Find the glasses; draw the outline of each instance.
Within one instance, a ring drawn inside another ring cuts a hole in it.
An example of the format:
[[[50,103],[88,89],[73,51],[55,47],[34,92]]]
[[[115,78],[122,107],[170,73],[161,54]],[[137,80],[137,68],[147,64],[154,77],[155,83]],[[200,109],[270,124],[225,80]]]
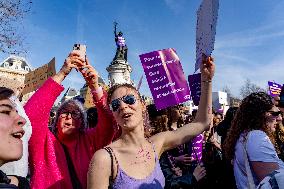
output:
[[[81,117],[81,113],[78,111],[75,111],[71,112],[62,112],[60,115],[61,118],[65,118],[66,117],[70,114],[73,119],[77,119]]]
[[[127,104],[130,105],[131,105],[135,104],[136,100],[135,96],[133,95],[125,95],[127,96],[123,96],[123,97],[112,100],[110,104],[110,109],[114,112],[118,110],[120,106],[120,101],[122,101]]]
[[[277,117],[280,115],[283,115],[281,111],[268,111],[272,116]]]

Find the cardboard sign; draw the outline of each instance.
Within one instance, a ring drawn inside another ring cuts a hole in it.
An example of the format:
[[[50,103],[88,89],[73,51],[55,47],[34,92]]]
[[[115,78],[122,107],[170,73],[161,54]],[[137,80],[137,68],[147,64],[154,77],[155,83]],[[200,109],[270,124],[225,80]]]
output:
[[[0,87],[4,87],[12,89],[15,93],[16,94],[20,94],[22,91],[24,87],[24,84],[14,78],[15,79],[3,78],[5,77],[0,77]]]
[[[25,79],[25,87],[23,91],[23,94],[27,94],[28,93],[36,90],[50,77],[56,74],[55,65],[55,58],[54,58],[47,64],[43,65],[43,66],[38,68],[33,71],[26,74]]]
[[[219,0],[203,0],[197,12],[197,16],[196,37],[196,57],[195,70],[196,72],[199,68],[202,60],[202,54],[204,54],[209,57],[214,49],[216,30],[216,29],[218,14],[219,4]]]
[[[271,81],[268,81],[269,91],[269,95],[271,95],[273,97],[280,95],[281,90],[282,86],[282,85],[279,84]]]
[[[147,80],[150,89],[157,109],[159,110],[182,103],[190,99],[190,93],[189,88],[184,75],[180,61],[174,49],[170,48],[168,49],[160,50],[140,55],[139,55]]]
[[[190,86],[191,95],[193,102],[195,106],[198,106],[199,104],[201,93],[201,73],[196,74],[190,75],[188,77],[189,86]]]

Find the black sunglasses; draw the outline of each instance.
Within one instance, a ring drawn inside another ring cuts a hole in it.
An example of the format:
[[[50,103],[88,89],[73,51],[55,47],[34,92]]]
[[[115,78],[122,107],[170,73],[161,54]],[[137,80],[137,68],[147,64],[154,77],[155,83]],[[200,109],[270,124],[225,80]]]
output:
[[[276,117],[283,114],[282,113],[281,111],[280,111],[268,111],[272,116]]]
[[[110,109],[114,112],[118,110],[120,106],[120,101],[122,101],[127,104],[129,105],[133,105],[136,101],[136,99],[134,95],[125,95],[127,96],[123,96],[123,97],[112,100],[110,104]]]

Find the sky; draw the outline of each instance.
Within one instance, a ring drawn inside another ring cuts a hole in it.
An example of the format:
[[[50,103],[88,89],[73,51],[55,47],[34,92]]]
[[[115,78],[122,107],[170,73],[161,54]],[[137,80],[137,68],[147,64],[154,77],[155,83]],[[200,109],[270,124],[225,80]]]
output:
[[[72,48],[74,43],[83,43],[87,45],[87,55],[91,63],[103,78],[107,81],[108,75],[106,68],[111,62],[115,54],[116,48],[113,31],[113,21],[118,22],[118,30],[123,32],[128,48],[128,61],[132,68],[131,78],[137,84],[141,76],[144,75],[141,90],[142,94],[151,95],[139,57],[140,54],[162,49],[171,48],[176,49],[186,77],[194,72],[195,54],[196,12],[200,4],[201,0],[110,0],[62,0],[58,1],[34,0],[32,4],[31,11],[23,20],[26,39],[26,48],[28,52],[25,58],[34,69],[48,63],[54,56],[56,60],[56,69],[59,70]],[[278,0],[220,0],[216,34],[215,49],[212,55],[215,59],[216,69],[213,85],[213,91],[218,91],[227,86],[234,96],[239,96],[241,87],[247,79],[261,87],[266,89],[268,80],[273,80],[279,84],[284,84],[284,11],[284,1]],[[73,70],[63,83],[66,89],[72,87],[79,89],[84,85],[84,81],[79,73]],[[1,54],[0,58],[5,59],[8,55]]]

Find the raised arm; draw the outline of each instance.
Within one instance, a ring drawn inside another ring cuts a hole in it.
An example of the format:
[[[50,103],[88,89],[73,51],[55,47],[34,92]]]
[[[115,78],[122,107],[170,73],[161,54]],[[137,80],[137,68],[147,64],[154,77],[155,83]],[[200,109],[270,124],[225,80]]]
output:
[[[150,138],[155,144],[159,145],[157,150],[160,150],[160,155],[164,151],[170,149],[187,142],[191,139],[205,130],[208,129],[211,121],[212,113],[212,81],[214,74],[215,70],[215,66],[213,62],[213,57],[203,57],[201,68],[200,67],[201,73],[201,95],[197,113],[196,118],[193,122],[186,125],[182,127],[175,131],[169,131],[157,134]]]
[[[50,111],[56,99],[61,93],[65,89],[60,85],[65,76],[72,70],[73,66],[71,62],[72,60],[70,56],[66,60],[60,71],[54,76],[46,81],[33,95],[26,104],[24,108],[25,108],[26,113],[29,118],[31,122],[32,128],[32,135],[29,141],[29,152],[30,152],[29,156],[31,168],[41,166],[41,161],[47,157],[43,157],[46,149],[45,145],[47,138],[48,133],[51,134],[48,128],[48,120],[50,115]]]
[[[114,136],[115,130],[114,125],[114,120],[112,114],[109,109],[107,105],[107,95],[99,85],[98,82],[98,75],[96,71],[89,63],[88,59],[86,57],[86,64],[79,67],[79,69],[83,76],[92,93],[94,102],[98,112],[98,121],[97,125],[94,129],[90,129],[88,132],[94,144],[95,148],[95,150],[97,150],[109,144],[112,140]]]

